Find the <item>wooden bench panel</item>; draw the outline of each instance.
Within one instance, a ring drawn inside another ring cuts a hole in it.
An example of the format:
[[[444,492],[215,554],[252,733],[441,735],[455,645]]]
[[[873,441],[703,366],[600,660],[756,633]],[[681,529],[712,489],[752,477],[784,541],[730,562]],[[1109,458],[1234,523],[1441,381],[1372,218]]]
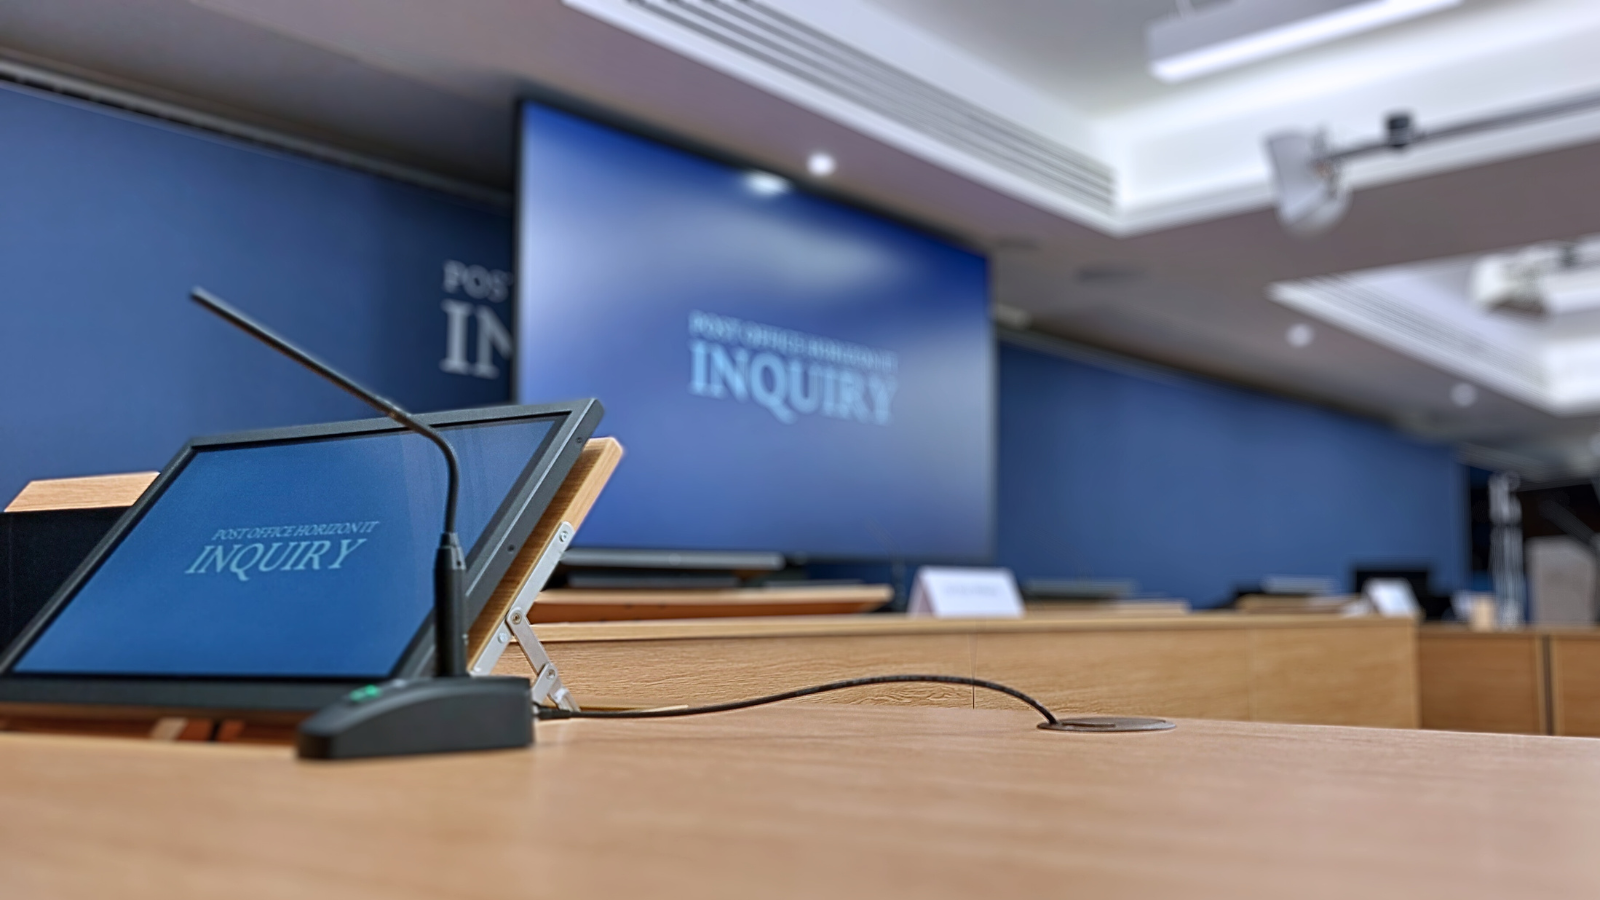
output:
[[[977,677],[998,681],[1025,691],[1061,714],[1122,714],[1246,720],[1250,715],[1249,672],[1249,631],[1243,630],[979,634],[974,637],[974,666]],[[975,700],[980,707],[1015,706],[1015,700],[990,692],[981,692]]]
[[[1409,629],[1353,630],[1302,628],[1261,630],[1250,632],[1251,681],[1250,718],[1255,721],[1404,728],[1416,728],[1419,722],[1415,633]]]
[[[870,635],[816,637],[552,643],[545,646],[567,686],[582,706],[649,707],[681,704],[695,705],[740,699],[830,681],[876,674],[945,674],[971,676],[972,666],[970,640],[966,635]],[[799,702],[850,703],[901,703],[972,708],[972,688],[911,684],[877,686],[825,694]],[[525,658],[514,647],[503,656],[496,674],[530,674]]]
[[[1462,731],[1533,734],[1550,733],[1546,711],[1544,639],[1536,633],[1473,633],[1423,629],[1418,636],[1418,656],[1420,719],[1423,728]]]
[[[1600,635],[1591,633],[1584,635],[1552,635],[1549,639],[1550,672],[1552,701],[1552,732],[1558,735],[1590,737],[1600,737]]]

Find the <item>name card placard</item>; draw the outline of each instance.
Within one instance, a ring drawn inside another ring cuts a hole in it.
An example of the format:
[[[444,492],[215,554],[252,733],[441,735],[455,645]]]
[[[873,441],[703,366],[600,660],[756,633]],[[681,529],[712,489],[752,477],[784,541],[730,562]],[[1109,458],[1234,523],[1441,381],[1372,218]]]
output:
[[[1416,599],[1410,583],[1406,579],[1392,578],[1374,578],[1366,581],[1362,588],[1363,593],[1380,616],[1421,619],[1422,611]]]
[[[1005,568],[965,568],[924,566],[918,570],[911,595],[908,612],[913,615],[947,618],[1019,618],[1023,616],[1023,604],[1012,572]]]

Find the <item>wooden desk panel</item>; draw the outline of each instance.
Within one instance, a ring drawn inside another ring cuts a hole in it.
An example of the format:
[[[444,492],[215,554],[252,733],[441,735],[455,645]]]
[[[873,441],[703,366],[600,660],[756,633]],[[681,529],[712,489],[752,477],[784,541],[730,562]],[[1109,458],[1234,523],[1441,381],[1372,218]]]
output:
[[[975,897],[1185,898],[1189,900],[1599,897],[1600,742],[1556,738],[1190,721],[1167,733],[1077,736],[1037,731],[1027,711],[814,706],[755,710],[693,720],[542,725],[533,750],[366,763],[296,763],[284,749],[0,735],[0,887],[15,898],[450,900],[637,898],[838,898],[965,900]]]
[[[1534,632],[1474,633],[1459,629],[1430,627],[1419,630],[1417,646],[1421,727],[1428,729],[1529,734],[1548,734],[1550,725],[1546,700],[1544,637]]]
[[[1589,630],[1582,633],[1565,634],[1553,633],[1548,638],[1549,667],[1553,734],[1589,737],[1600,737],[1600,633]]]
[[[728,700],[859,675],[919,672],[983,677],[1010,683],[1068,711],[1248,719],[1254,717],[1320,723],[1414,728],[1416,721],[1415,627],[1407,620],[1208,615],[1158,618],[1093,618],[1043,615],[1017,620],[928,620],[889,615],[559,624],[535,626],[578,702],[598,706],[651,706]],[[897,686],[821,696],[815,702],[912,702],[939,705],[1003,705],[1008,701],[981,691],[976,697],[943,687]],[[520,653],[507,652],[496,671],[505,674],[528,674]]]
[[[919,673],[968,675],[972,669],[971,646],[964,635],[862,635],[854,636],[767,637],[733,640],[728,639],[547,643],[547,651],[580,704],[602,708],[652,707],[685,704],[697,705],[743,699],[823,682],[875,674]],[[802,702],[843,703],[913,703],[919,705],[973,707],[971,687],[908,684],[875,686],[821,695]],[[525,658],[513,647],[494,672],[532,677]]]
[[[1418,728],[1418,711],[1416,639],[1412,630],[1395,628],[1380,631],[1286,628],[1250,631],[1250,719],[1255,721],[1404,728]]]
[[[1250,718],[1250,632],[1241,629],[1195,632],[1171,630],[1115,633],[981,634],[973,636],[975,676],[1008,684],[1030,694],[1059,713],[1133,714],[1243,720]],[[992,692],[980,692],[976,698],[979,707],[1010,707],[1015,701]]]

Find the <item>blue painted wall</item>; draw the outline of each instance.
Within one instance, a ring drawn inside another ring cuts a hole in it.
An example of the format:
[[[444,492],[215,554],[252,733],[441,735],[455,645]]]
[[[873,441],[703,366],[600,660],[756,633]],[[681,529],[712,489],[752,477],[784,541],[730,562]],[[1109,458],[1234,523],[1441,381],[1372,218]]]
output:
[[[1012,567],[1020,578],[1079,577],[1136,579],[1142,591],[1157,592],[1207,606],[1228,600],[1235,586],[1269,575],[1322,576],[1347,586],[1352,564],[1399,561],[1431,564],[1436,589],[1455,590],[1466,578],[1465,481],[1449,446],[1419,442],[1372,421],[1197,379],[1113,369],[1007,344],[1000,345],[998,564]]]
[[[189,287],[203,284],[402,404],[424,410],[502,402],[508,395],[508,364],[496,356],[497,377],[442,372],[449,317],[440,305],[447,299],[490,307],[510,326],[508,303],[445,290],[445,262],[510,269],[510,215],[420,188],[116,111],[16,88],[0,87],[0,135],[4,135],[0,183],[0,506],[32,478],[160,468],[191,435],[368,416],[366,408],[188,302]],[[477,363],[476,331],[465,335],[467,360]],[[457,318],[474,330],[476,314]]]

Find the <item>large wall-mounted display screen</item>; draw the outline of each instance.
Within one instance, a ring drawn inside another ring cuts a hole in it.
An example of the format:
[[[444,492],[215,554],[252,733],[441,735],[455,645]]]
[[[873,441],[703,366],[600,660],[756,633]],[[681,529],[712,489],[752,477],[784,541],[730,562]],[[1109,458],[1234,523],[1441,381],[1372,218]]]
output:
[[[817,558],[907,557],[978,560],[991,553],[994,365],[986,258],[911,227],[798,188],[785,179],[698,155],[543,104],[522,106],[518,227],[516,392],[519,397],[597,396],[606,404],[608,428],[628,447],[627,457],[580,533],[578,545],[598,548],[774,551]]]

